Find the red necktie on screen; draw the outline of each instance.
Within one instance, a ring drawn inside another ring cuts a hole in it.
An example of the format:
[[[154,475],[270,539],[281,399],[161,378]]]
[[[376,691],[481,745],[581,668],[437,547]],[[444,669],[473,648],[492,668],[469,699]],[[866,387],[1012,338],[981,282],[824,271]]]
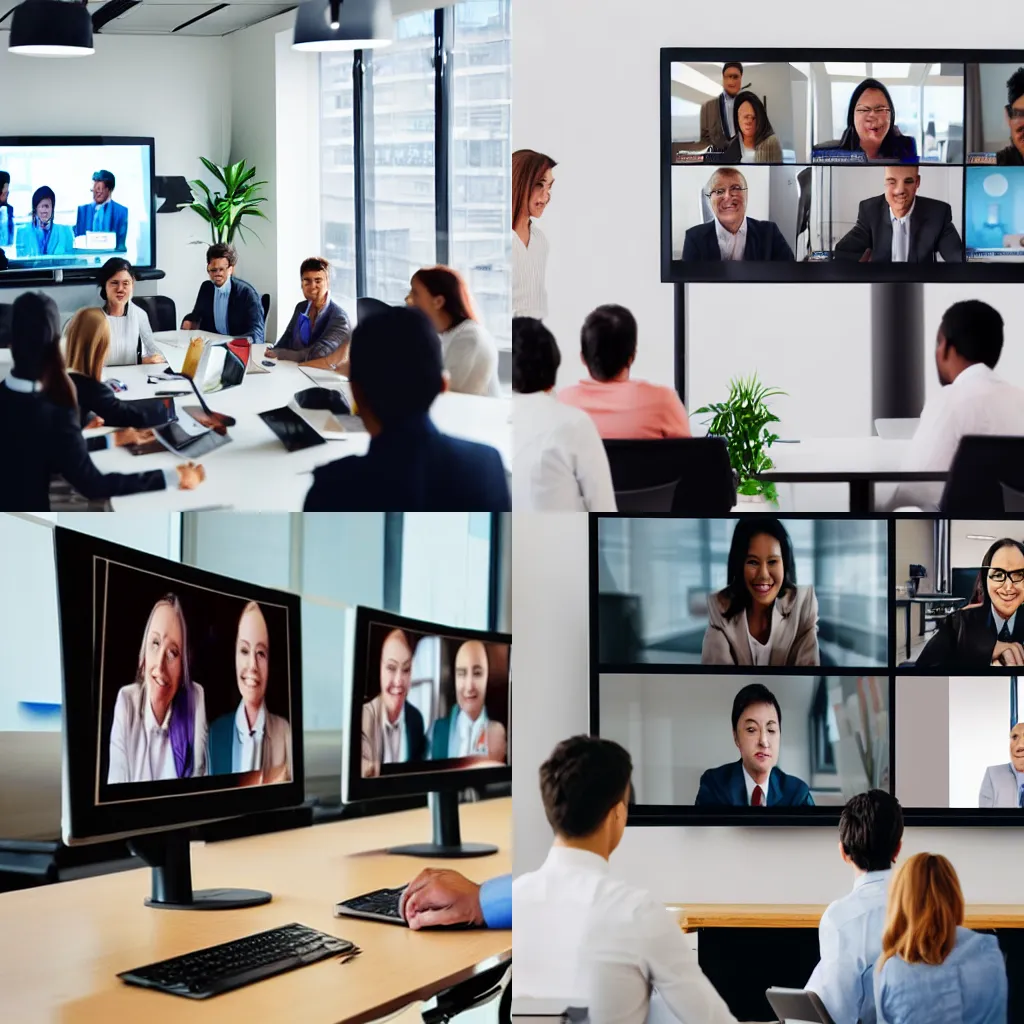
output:
[[[763,802],[763,792],[760,786],[756,785],[752,793],[751,800],[751,806],[761,806]]]

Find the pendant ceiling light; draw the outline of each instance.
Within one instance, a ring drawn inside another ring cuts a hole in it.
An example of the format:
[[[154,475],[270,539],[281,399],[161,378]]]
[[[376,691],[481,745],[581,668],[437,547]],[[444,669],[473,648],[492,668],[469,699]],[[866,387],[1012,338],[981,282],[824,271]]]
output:
[[[394,30],[390,0],[305,0],[298,8],[294,33],[293,49],[303,51],[339,51],[376,48],[392,44]]]
[[[92,20],[85,3],[71,0],[24,0],[13,11],[9,41],[9,52],[22,55],[48,57],[75,57],[94,54]]]

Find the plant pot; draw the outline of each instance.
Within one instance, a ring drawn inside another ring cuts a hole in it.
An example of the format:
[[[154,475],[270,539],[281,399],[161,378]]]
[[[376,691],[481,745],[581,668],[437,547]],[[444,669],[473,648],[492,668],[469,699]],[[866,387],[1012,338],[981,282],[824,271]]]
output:
[[[769,510],[773,507],[764,494],[757,495],[739,495],[736,504],[731,511],[734,513],[763,513]]]

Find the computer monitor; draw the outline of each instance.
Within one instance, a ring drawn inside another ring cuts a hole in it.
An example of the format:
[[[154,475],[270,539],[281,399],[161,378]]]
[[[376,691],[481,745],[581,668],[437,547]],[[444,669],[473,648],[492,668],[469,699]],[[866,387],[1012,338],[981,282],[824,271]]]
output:
[[[968,568],[954,567],[951,571],[951,584],[950,591],[954,596],[961,597],[968,602],[972,601],[978,581],[979,571],[978,567]]]
[[[58,527],[54,530],[63,682],[63,837],[68,845],[126,838],[132,851],[153,868],[151,906],[174,909],[231,909],[268,902],[271,894],[257,890],[192,890],[187,827],[192,825],[298,805],[304,800],[300,611],[298,596],[222,576]]]
[[[347,693],[349,715],[343,771],[343,797],[347,802],[393,796],[433,794],[433,842],[395,847],[388,852],[417,856],[459,858],[497,853],[495,846],[461,842],[457,791],[510,780],[511,635],[503,633],[455,628],[361,607],[354,612],[351,672]]]

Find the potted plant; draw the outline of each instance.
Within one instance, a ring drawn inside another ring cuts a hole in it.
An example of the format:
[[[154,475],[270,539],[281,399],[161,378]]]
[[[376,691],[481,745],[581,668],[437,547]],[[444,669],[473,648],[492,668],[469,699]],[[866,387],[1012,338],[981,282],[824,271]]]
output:
[[[188,182],[193,191],[193,202],[187,205],[209,224],[213,243],[232,243],[236,234],[245,241],[243,217],[256,217],[269,220],[259,207],[268,200],[258,192],[268,182],[251,180],[256,176],[255,167],[249,167],[244,160],[221,168],[205,157],[201,157],[201,162],[223,187],[225,192],[217,191],[212,194],[206,184],[199,179]]]
[[[738,477],[737,492],[741,501],[746,498],[752,502],[778,504],[778,493],[774,483],[757,479],[757,474],[774,467],[767,450],[778,439],[778,435],[770,431],[769,425],[779,422],[779,418],[768,408],[767,399],[787,394],[781,390],[763,385],[755,373],[746,378],[735,378],[730,381],[728,398],[725,402],[708,404],[696,410],[696,414],[709,413],[713,416],[707,423],[709,436],[722,436],[726,441],[731,464]]]

